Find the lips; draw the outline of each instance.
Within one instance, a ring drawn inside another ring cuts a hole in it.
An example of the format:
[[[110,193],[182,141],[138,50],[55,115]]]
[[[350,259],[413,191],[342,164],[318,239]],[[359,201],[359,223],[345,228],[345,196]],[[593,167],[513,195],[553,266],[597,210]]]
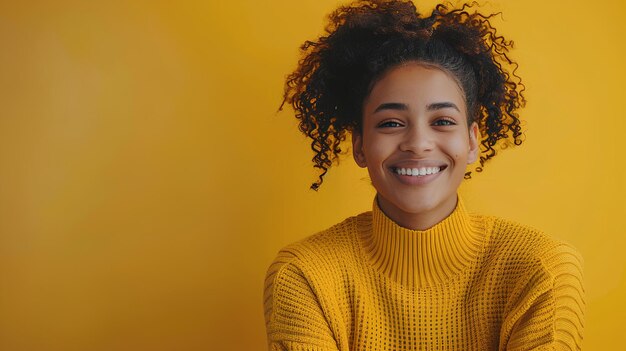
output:
[[[421,185],[429,183],[440,175],[444,170],[448,168],[448,165],[437,161],[428,161],[424,160],[416,161],[410,160],[412,161],[404,161],[396,163],[389,168],[392,173],[403,183],[407,185]]]
[[[416,176],[424,176],[439,173],[444,170],[449,166],[445,163],[440,161],[428,160],[405,160],[403,161],[394,162],[390,167],[391,172],[399,175]]]
[[[412,168],[398,167],[392,168],[392,171],[399,175],[418,176],[423,176],[427,175],[436,174],[440,172],[445,167],[434,166],[436,167],[426,167],[416,168],[418,167]]]

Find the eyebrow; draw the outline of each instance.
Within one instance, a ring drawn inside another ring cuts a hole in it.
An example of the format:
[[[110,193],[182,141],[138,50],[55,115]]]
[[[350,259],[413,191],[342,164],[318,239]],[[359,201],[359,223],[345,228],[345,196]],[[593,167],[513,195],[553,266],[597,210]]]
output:
[[[385,110],[396,110],[405,111],[409,110],[408,105],[401,103],[383,103],[375,109],[374,113]],[[448,108],[452,108],[460,112],[460,110],[457,105],[451,102],[438,102],[427,105],[427,111],[433,111]]]
[[[374,113],[385,110],[398,110],[405,111],[409,110],[408,105],[401,103],[384,103],[380,105],[375,109]]]
[[[461,112],[457,105],[451,102],[441,102],[437,103],[433,103],[428,105],[427,108],[428,111],[432,111],[442,109],[448,108],[452,108],[458,111],[459,112]]]

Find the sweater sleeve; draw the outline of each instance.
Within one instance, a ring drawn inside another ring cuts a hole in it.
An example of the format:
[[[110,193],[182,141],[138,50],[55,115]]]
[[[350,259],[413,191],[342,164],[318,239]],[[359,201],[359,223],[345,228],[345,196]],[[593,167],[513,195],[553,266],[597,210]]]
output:
[[[281,251],[269,268],[266,276],[264,294],[264,305],[267,335],[270,351],[284,351],[334,351],[338,350],[333,334],[325,317],[318,299],[315,293],[304,274],[297,266],[297,258],[288,252]]]
[[[582,271],[582,259],[575,249],[565,244],[560,243],[549,250],[541,259],[541,269],[531,276],[528,280],[518,306],[509,336],[501,344],[501,350],[580,350],[582,346],[585,304]]]

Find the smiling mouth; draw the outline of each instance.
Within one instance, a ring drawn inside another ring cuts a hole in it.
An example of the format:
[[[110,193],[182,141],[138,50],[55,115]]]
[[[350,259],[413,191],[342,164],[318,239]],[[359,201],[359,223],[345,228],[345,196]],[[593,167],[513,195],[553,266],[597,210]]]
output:
[[[417,177],[429,175],[438,173],[444,170],[448,166],[442,166],[440,167],[437,166],[433,167],[410,168],[394,167],[393,166],[392,171],[399,175],[412,176]]]

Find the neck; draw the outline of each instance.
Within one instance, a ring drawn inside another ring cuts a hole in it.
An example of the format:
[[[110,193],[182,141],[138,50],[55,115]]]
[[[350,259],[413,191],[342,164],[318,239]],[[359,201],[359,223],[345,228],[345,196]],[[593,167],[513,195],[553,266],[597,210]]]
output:
[[[392,204],[383,197],[377,194],[376,199],[378,206],[386,216],[402,227],[413,230],[419,230],[421,231],[429,229],[442,221],[446,218],[454,211],[457,206],[458,198],[456,195],[443,203],[433,208],[420,209],[419,211],[407,211]]]

